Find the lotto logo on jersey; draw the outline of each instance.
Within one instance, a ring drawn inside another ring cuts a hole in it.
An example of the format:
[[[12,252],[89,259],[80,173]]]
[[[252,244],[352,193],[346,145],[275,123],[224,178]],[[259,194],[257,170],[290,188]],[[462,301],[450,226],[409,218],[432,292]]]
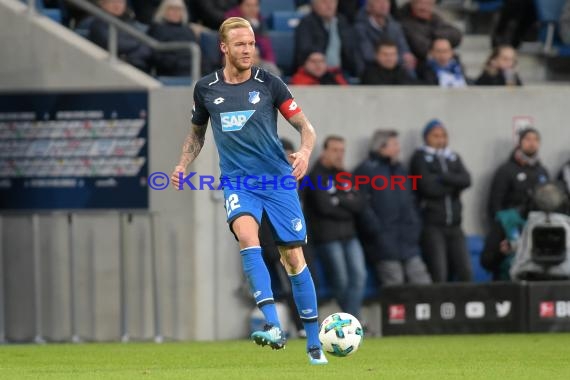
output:
[[[222,129],[223,132],[227,132],[238,131],[244,127],[246,123],[251,117],[255,112],[255,110],[243,110],[245,111],[225,112],[220,114]]]

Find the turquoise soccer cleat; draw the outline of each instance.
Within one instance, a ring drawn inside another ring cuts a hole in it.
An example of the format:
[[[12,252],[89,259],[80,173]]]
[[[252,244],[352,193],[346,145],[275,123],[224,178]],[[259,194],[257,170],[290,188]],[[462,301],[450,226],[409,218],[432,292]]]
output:
[[[324,353],[320,347],[316,346],[311,346],[308,351],[308,355],[310,364],[315,365],[323,365],[328,363],[328,361],[325,356]]]
[[[280,328],[275,326],[269,325],[265,325],[263,331],[256,331],[252,333],[251,337],[257,345],[264,346],[269,345],[271,348],[276,350],[284,348],[286,343],[286,339],[283,335],[283,333]]]

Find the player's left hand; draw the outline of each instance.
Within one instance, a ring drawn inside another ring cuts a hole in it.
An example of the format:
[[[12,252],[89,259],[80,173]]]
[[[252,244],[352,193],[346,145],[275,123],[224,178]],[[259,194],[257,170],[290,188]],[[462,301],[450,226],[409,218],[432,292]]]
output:
[[[292,175],[295,177],[297,181],[301,180],[306,173],[308,167],[310,152],[302,148],[300,151],[290,154],[289,156],[293,161],[292,165],[293,169]]]

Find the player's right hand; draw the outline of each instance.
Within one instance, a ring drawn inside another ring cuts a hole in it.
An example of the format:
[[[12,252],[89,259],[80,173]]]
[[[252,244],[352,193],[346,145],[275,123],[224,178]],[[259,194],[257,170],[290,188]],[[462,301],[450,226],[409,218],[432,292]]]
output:
[[[178,173],[182,173],[182,177],[184,177],[185,167],[181,166],[177,165],[179,166],[176,166],[171,176],[171,183],[173,187],[177,190],[180,190],[179,186],[180,184],[180,174]]]

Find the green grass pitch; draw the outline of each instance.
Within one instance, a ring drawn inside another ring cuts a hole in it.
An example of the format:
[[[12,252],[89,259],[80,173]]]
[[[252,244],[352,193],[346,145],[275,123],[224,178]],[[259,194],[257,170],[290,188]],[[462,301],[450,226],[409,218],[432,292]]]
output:
[[[304,350],[304,340],[289,341],[285,350],[273,351],[267,347],[261,348],[248,341],[169,343],[158,344],[148,343],[13,345],[0,346],[0,380],[35,379],[103,379],[107,380],[118,379],[221,379],[225,380],[244,379],[427,379],[501,379],[534,379],[570,379],[570,334],[486,335],[417,337],[398,337],[366,339],[358,352],[353,356],[345,358],[330,357],[328,366],[310,366]]]

